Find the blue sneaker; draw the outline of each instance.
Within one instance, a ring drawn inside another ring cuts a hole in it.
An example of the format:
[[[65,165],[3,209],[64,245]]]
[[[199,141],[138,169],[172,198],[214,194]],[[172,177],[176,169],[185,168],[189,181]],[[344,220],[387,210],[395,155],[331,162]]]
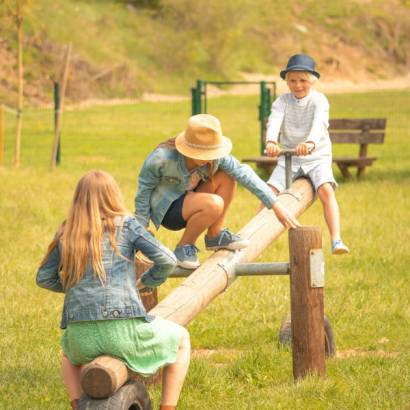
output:
[[[337,255],[345,254],[349,253],[349,248],[345,245],[341,239],[337,239],[332,241],[332,254]]]
[[[186,269],[195,269],[201,265],[197,257],[197,253],[199,250],[195,245],[189,244],[185,245],[180,245],[175,248],[174,253],[177,259],[177,266]]]
[[[221,249],[236,250],[245,248],[249,245],[249,241],[246,239],[244,239],[237,235],[232,233],[227,229],[222,229],[216,237],[210,238],[207,236],[205,236],[205,245],[207,250],[217,250]]]

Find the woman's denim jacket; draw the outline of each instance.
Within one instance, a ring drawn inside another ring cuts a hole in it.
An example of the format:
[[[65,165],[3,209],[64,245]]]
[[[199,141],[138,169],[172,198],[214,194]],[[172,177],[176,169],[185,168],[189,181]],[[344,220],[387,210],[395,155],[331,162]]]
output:
[[[150,322],[154,317],[147,314],[141,301],[136,285],[135,253],[138,249],[155,264],[144,274],[142,280],[143,285],[154,287],[163,283],[174,268],[176,263],[175,256],[140,225],[133,216],[126,216],[122,223],[122,218],[116,218],[116,243],[120,256],[115,252],[110,243],[108,234],[104,234],[102,241],[102,258],[106,279],[103,285],[89,266],[78,284],[68,290],[64,291],[59,275],[61,245],[59,244],[51,253],[46,261],[37,272],[37,285],[56,292],[65,292],[65,297],[61,325],[64,330],[71,321],[89,321],[141,317]]]
[[[144,163],[139,176],[138,189],[135,201],[136,217],[143,226],[148,227],[150,218],[158,229],[171,203],[187,191],[191,175],[185,165],[185,157],[175,149],[159,146],[147,158]],[[277,199],[266,183],[262,181],[248,165],[241,164],[232,154],[214,161],[213,171],[222,170],[254,194],[270,209]],[[209,178],[207,165],[203,165],[197,169],[204,182]]]

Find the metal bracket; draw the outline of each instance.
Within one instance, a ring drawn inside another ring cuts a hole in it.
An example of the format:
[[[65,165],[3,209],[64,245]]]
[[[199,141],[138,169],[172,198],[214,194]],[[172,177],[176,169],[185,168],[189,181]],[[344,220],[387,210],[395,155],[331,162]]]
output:
[[[319,288],[324,287],[324,278],[325,274],[324,263],[324,255],[322,249],[310,249],[310,286],[313,288]]]

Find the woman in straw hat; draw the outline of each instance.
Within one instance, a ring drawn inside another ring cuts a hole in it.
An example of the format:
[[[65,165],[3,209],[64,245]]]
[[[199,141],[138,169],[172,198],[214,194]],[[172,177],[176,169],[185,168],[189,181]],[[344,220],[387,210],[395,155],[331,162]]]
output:
[[[296,219],[279,203],[277,198],[269,188],[248,165],[241,164],[236,158],[231,155],[232,143],[230,139],[223,136],[219,120],[210,114],[199,114],[191,117],[185,130],[176,137],[161,144],[147,157],[140,172],[138,190],[135,200],[136,217],[145,228],[151,219],[158,230],[160,225],[171,230],[185,230],[174,252],[179,266],[188,269],[196,269],[199,265],[195,243],[200,234],[206,230],[205,245],[208,250],[228,249],[233,250],[244,248],[248,245],[248,241],[223,228],[226,213],[235,193],[237,181],[260,199],[268,209],[273,209],[280,222],[286,227],[295,227],[299,225]]]

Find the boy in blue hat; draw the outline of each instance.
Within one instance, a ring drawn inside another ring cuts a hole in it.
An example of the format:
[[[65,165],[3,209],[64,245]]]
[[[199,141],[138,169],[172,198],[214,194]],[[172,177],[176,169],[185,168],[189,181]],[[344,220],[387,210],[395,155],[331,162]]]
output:
[[[335,195],[335,189],[337,185],[332,172],[332,159],[331,142],[328,131],[329,115],[329,104],[327,98],[321,93],[311,88],[321,75],[316,70],[314,61],[309,55],[297,54],[289,59],[286,69],[280,72],[280,77],[286,81],[290,92],[280,96],[272,105],[271,112],[268,123],[266,142],[266,152],[268,156],[277,156],[280,149],[278,143],[285,149],[296,149],[297,156],[292,159],[292,179],[294,180],[300,177],[308,177],[312,183],[323,205],[324,215],[331,237],[333,254],[344,254],[349,252],[348,248],[343,242],[340,235],[339,207]],[[275,194],[285,189],[285,170],[284,157],[281,156],[275,169],[267,182]]]

